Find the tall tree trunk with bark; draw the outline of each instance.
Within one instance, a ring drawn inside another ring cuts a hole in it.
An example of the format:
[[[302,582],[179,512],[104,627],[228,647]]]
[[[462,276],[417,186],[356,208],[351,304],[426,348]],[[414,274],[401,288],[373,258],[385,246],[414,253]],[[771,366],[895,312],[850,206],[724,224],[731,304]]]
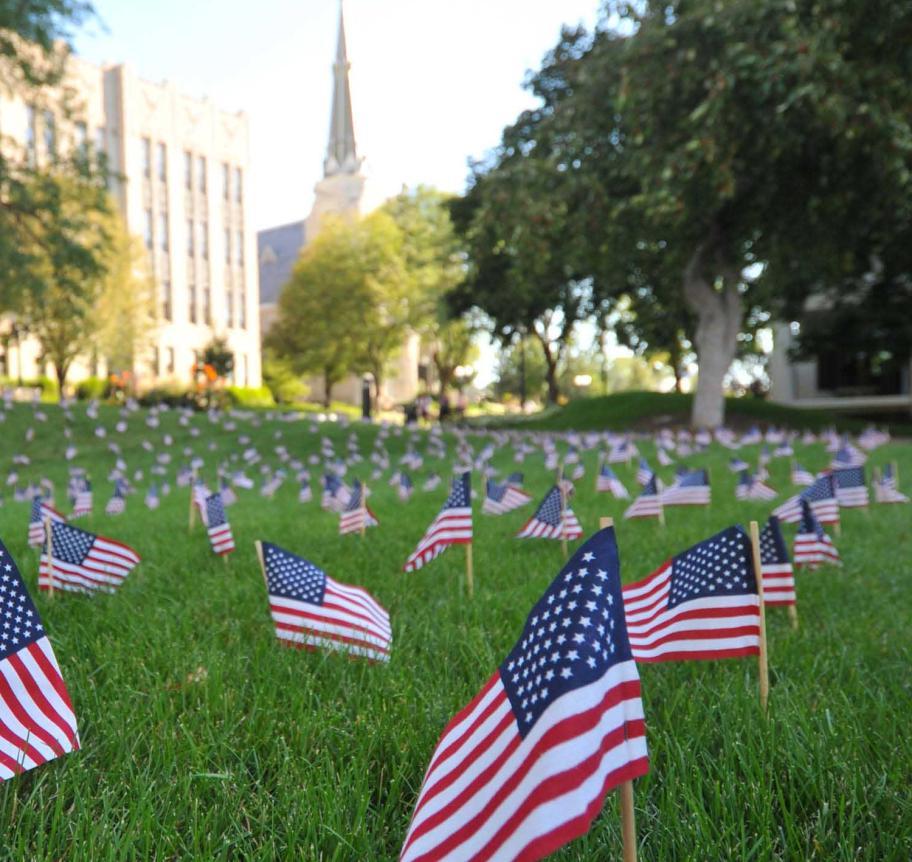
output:
[[[737,348],[737,338],[743,322],[743,304],[738,288],[738,273],[736,268],[718,263],[718,248],[704,243],[696,249],[684,271],[683,290],[686,301],[697,316],[697,326],[694,340],[698,359],[699,375],[697,389],[694,396],[691,421],[694,427],[712,429],[723,425],[725,411],[723,381],[734,359]],[[718,270],[724,279],[720,290],[713,286],[714,279],[709,275],[709,251],[713,252],[713,268]]]
[[[331,371],[325,368],[323,377],[324,389],[324,405],[328,410],[331,405],[331,396],[334,383],[333,377]]]

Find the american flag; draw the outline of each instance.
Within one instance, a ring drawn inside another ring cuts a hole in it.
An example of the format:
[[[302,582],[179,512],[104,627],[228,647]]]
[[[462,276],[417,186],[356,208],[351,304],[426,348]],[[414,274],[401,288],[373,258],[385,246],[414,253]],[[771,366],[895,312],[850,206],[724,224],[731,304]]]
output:
[[[199,511],[202,523],[207,526],[207,519],[208,515],[206,502],[211,493],[203,480],[198,478],[193,483],[192,497],[193,503]]]
[[[791,481],[793,485],[806,486],[814,485],[815,480],[814,474],[804,468],[798,463],[794,461],[791,471]]]
[[[607,456],[607,460],[610,464],[627,462],[635,455],[635,448],[627,441],[623,441],[612,446]]]
[[[867,460],[865,454],[847,442],[836,451],[831,463],[831,468],[836,469],[862,466]]]
[[[443,732],[427,769],[399,862],[436,862],[440,860],[538,860],[586,832],[602,807],[606,793],[621,783],[643,775],[649,770],[638,671],[631,655],[625,626],[616,541],[613,529],[600,531],[572,556],[531,612],[518,642],[471,702],[452,719]]]
[[[401,502],[408,502],[412,495],[414,487],[413,482],[409,474],[403,471],[400,474],[398,483],[397,492],[399,498]]]
[[[634,658],[641,663],[691,659],[713,659],[758,654],[760,639],[760,607],[750,539],[740,527],[732,526],[673,558],[643,580],[624,586],[623,595],[629,635]]]
[[[626,488],[620,481],[617,476],[609,465],[605,463],[601,467],[597,478],[596,489],[599,492],[610,492],[617,499],[629,499],[629,494]]]
[[[431,524],[404,566],[404,571],[409,572],[419,569],[438,556],[448,547],[453,544],[468,544],[472,542],[472,522],[470,472],[465,472],[453,480],[450,494],[438,515]]]
[[[795,585],[793,571],[779,522],[775,516],[771,516],[760,534],[761,565],[764,596],[764,603],[770,605],[792,605],[796,603]]]
[[[732,472],[739,473],[743,471],[748,470],[750,465],[742,459],[737,457],[732,457],[729,462],[729,468]]]
[[[747,471],[743,471],[739,477],[739,481],[736,487],[736,498],[740,500],[748,499],[768,501],[774,499],[777,495],[776,491],[762,481],[759,477],[750,475]]]
[[[665,448],[660,447],[657,451],[657,459],[660,465],[664,467],[670,466],[674,463],[672,458],[668,453]]]
[[[562,496],[561,488],[555,485],[545,496],[535,513],[517,534],[515,538],[542,538],[575,540],[582,536],[583,530],[575,514],[566,502],[566,493]]]
[[[645,486],[640,494],[627,509],[624,514],[624,519],[650,517],[659,517],[662,513],[662,505],[657,478],[653,476],[649,483]]]
[[[654,473],[650,466],[645,458],[640,458],[636,476],[636,480],[639,485],[644,486],[648,484]]]
[[[218,483],[223,505],[227,507],[234,505],[237,501],[237,496],[230,484],[224,477],[220,477]]]
[[[77,725],[72,705],[51,645],[46,635],[39,615],[12,557],[0,541],[0,671],[0,780],[6,780],[79,748]]]
[[[299,503],[306,503],[312,501],[312,492],[309,479],[301,480],[298,497]]]
[[[92,514],[93,504],[93,496],[90,482],[87,480],[83,480],[75,491],[74,508],[70,516],[71,519],[86,516]]]
[[[763,436],[758,427],[753,426],[741,437],[741,445],[754,445],[762,442]]]
[[[323,477],[323,490],[321,500],[321,508],[341,512],[348,503],[352,493],[350,488],[342,482],[340,478],[333,473],[326,473]]]
[[[28,543],[30,547],[38,547],[45,543],[46,539],[45,530],[45,519],[50,518],[52,522],[65,522],[67,518],[43,500],[41,496],[36,496],[32,502],[28,532]]]
[[[426,492],[434,491],[440,484],[442,480],[439,474],[433,471],[426,479],[421,488]]]
[[[485,514],[496,515],[504,514],[529,503],[533,499],[526,492],[506,482],[501,484],[489,479],[486,483],[486,494],[483,503],[482,510]]]
[[[117,541],[96,535],[65,523],[52,523],[51,560],[45,551],[40,555],[39,586],[40,590],[59,589],[69,591],[90,593],[99,591],[113,593],[122,583],[131,570],[140,562],[140,556],[130,547]]]
[[[206,517],[207,531],[213,552],[218,555],[225,556],[235,550],[235,545],[230,525],[228,521],[220,491],[206,497]]]
[[[804,565],[814,569],[823,562],[840,563],[840,558],[838,552],[807,501],[802,501],[802,514],[801,521],[794,543],[794,560],[796,565]]]
[[[379,522],[367,506],[365,489],[361,482],[355,480],[349,500],[340,515],[339,528],[339,534],[343,535],[355,532],[359,532],[364,528],[378,526]]]
[[[849,508],[861,508],[869,506],[869,495],[863,467],[854,467],[850,468],[833,470],[836,488],[836,497],[840,507]]]
[[[817,478],[813,485],[807,488],[798,495],[792,496],[772,512],[784,523],[796,523],[801,519],[802,509],[802,501],[807,501],[815,515],[822,523],[835,523],[839,521],[839,507],[835,491],[835,481],[830,473]]]
[[[145,496],[145,504],[151,511],[160,507],[160,497],[157,484],[153,481],[150,485]]]
[[[896,477],[891,463],[884,466],[882,477],[875,478],[874,489],[875,501],[878,503],[909,503],[909,497],[904,494],[898,489],[897,484]]]
[[[336,582],[311,562],[265,541],[261,546],[271,614],[278,638],[283,645],[313,650],[323,648],[347,653],[378,661],[389,661],[392,636],[388,612],[364,589]]]
[[[707,472],[703,470],[695,470],[684,473],[676,478],[675,482],[662,493],[662,506],[677,505],[710,505],[711,493]]]
[[[122,514],[125,510],[124,486],[119,479],[115,484],[115,488],[112,496],[106,505],[105,510],[105,515],[117,515]]]

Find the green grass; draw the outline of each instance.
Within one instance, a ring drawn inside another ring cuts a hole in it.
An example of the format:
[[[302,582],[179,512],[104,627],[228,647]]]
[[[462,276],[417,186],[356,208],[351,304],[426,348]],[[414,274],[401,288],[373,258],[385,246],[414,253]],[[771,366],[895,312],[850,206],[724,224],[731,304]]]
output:
[[[650,429],[667,425],[689,425],[692,395],[634,391],[604,396],[577,399],[560,408],[550,408],[528,417],[496,417],[482,421],[486,427],[514,427],[532,430],[627,430],[633,428]],[[868,423],[826,411],[795,409],[752,397],[726,398],[726,420],[731,426],[743,428],[755,423],[815,431],[832,427],[847,431],[859,431]],[[908,426],[898,429],[910,433]]]
[[[93,598],[36,595],[36,554],[25,547],[28,505],[8,502],[0,511],[0,534],[21,566],[50,634],[79,719],[83,749],[0,786],[0,860],[248,859],[381,860],[396,859],[427,762],[445,722],[470,699],[515,642],[529,610],[562,564],[558,542],[511,540],[529,510],[498,518],[476,516],[475,599],[465,598],[463,551],[452,549],[417,573],[404,575],[400,567],[446,496],[442,488],[401,505],[385,482],[373,486],[372,506],[382,523],[365,538],[337,536],[337,516],[298,502],[290,481],[270,504],[250,491],[229,511],[239,549],[227,565],[212,556],[201,528],[187,535],[188,491],[178,488],[151,514],[135,494],[121,518],[97,514],[85,526],[136,546],[144,560],[116,595]],[[768,719],[758,709],[756,661],[749,660],[644,666],[641,671],[652,770],[635,788],[641,860],[908,860],[912,854],[912,740],[907,723],[912,707],[912,505],[846,512],[839,547],[846,566],[798,576],[800,630],[792,632],[782,609],[769,609],[771,692]],[[307,556],[339,580],[364,585],[389,609],[394,625],[393,659],[387,667],[280,648],[275,640],[252,541],[259,537]],[[620,522],[618,531],[624,580],[642,578],[670,555],[739,519],[764,518],[766,505],[735,502],[723,451],[688,459],[712,471],[714,503],[708,510],[669,509],[667,529],[645,522]],[[102,412],[110,437],[100,441],[78,405],[74,430],[80,457],[96,478],[96,510],[102,510],[110,486],[104,479],[115,460],[106,443],[118,441],[131,470],[152,464],[140,442],[167,431],[206,456],[210,479],[218,456],[234,450],[234,438],[199,415],[191,421],[203,434],[194,439],[171,412],[155,434],[135,414],[125,435],[113,433],[116,413]],[[32,408],[18,407],[2,426],[8,455],[25,450],[34,460],[22,477],[52,476],[62,497],[64,482],[58,408],[50,406],[32,444],[22,442]],[[325,432],[342,451],[349,430],[271,422],[262,415],[238,425],[266,454],[282,443],[297,457],[315,453]],[[620,859],[617,805],[611,797],[590,833],[553,857],[562,861]],[[620,516],[624,505],[592,491],[594,452],[573,506],[587,531],[593,531],[600,515]],[[872,463],[899,460],[902,477],[912,477],[912,446],[895,443],[875,453]],[[537,457],[524,466],[528,490],[542,495],[552,480]],[[805,466],[817,470],[828,462],[822,445],[798,452]],[[786,462],[772,464],[772,485],[788,493]],[[365,456],[376,430],[356,427]],[[514,467],[506,450],[494,458],[502,471]],[[633,488],[632,469],[620,468],[621,478]],[[406,437],[392,437],[392,449],[402,452]]]

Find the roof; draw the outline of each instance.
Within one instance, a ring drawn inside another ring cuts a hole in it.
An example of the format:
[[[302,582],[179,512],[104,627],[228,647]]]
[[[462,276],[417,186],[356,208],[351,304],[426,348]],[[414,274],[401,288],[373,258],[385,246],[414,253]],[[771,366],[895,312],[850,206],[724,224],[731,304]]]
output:
[[[281,290],[290,277],[294,264],[297,260],[305,243],[305,220],[262,230],[257,234],[260,295],[260,305],[277,303]]]

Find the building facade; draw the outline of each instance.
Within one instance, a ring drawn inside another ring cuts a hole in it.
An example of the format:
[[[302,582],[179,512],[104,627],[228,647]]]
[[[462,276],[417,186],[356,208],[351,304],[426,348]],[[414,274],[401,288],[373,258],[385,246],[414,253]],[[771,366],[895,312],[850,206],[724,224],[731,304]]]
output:
[[[52,158],[56,148],[90,143],[106,156],[111,172],[110,190],[130,232],[141,237],[149,254],[157,290],[158,321],[149,346],[131,370],[141,388],[162,382],[189,383],[195,361],[214,336],[225,337],[235,359],[232,383],[242,386],[261,385],[259,309],[254,235],[245,198],[250,183],[247,116],[221,111],[208,101],[182,95],[173,84],[144,82],[125,64],[99,67],[74,57],[69,62],[65,85],[74,94],[72,115],[65,118],[15,96],[0,94],[0,129],[25,147],[29,158],[39,162]],[[6,351],[7,376],[31,378],[47,372],[41,363],[39,345],[28,338]],[[74,365],[69,380],[119,369],[107,369],[96,360],[83,359]]]
[[[328,147],[323,167],[323,176],[314,187],[314,201],[310,214],[303,220],[260,231],[257,236],[260,292],[260,319],[264,335],[275,320],[279,296],[304,248],[318,234],[322,219],[328,215],[354,219],[361,215],[365,181],[362,169],[363,159],[359,156],[355,137],[344,18],[340,10],[337,47],[333,70],[333,90]],[[409,401],[417,395],[419,386],[420,342],[416,335],[410,335],[402,346],[382,387],[380,399],[384,407]],[[335,399],[354,404],[361,402],[362,380],[352,375],[332,389]],[[311,398],[318,400],[323,398],[322,383],[318,378],[309,381]]]

